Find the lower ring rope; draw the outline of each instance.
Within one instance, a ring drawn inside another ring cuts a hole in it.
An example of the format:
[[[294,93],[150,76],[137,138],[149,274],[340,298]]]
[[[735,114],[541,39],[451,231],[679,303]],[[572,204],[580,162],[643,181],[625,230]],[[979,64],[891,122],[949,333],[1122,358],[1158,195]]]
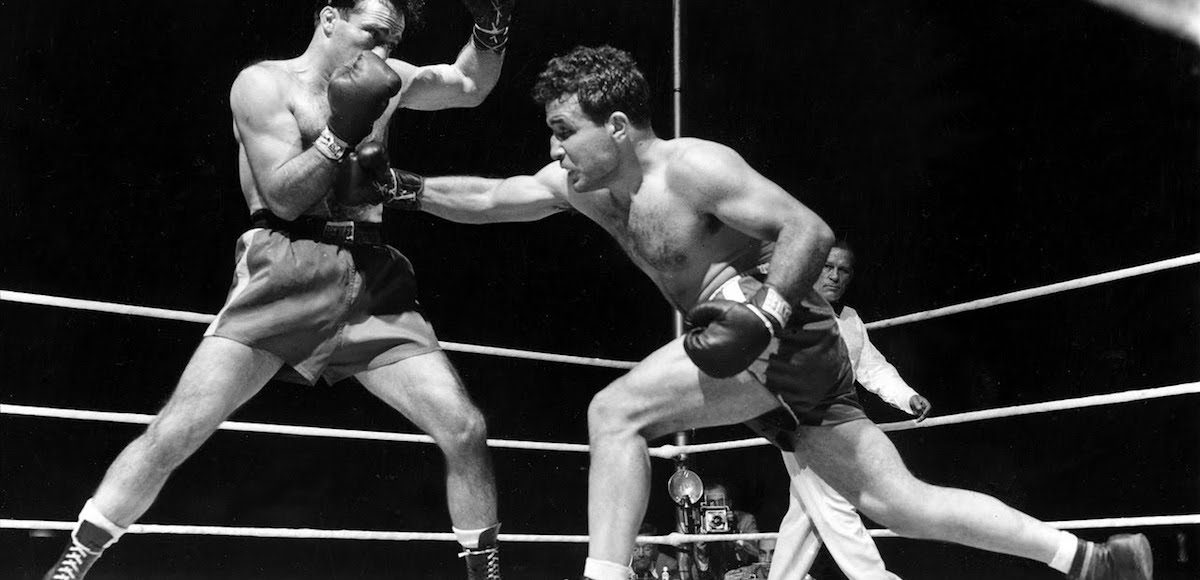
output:
[[[241,527],[184,525],[132,524],[127,532],[136,534],[208,535],[212,536],[305,539],[369,540],[380,541],[458,541],[454,533],[434,532],[409,532],[296,528]],[[1193,525],[1200,524],[1200,514],[1073,520],[1046,523],[1059,529],[1095,529],[1135,527]],[[638,542],[679,546],[686,543],[724,541],[753,541],[778,538],[778,532],[742,534],[689,534],[673,533],[663,536],[638,536]],[[75,521],[0,519],[0,529],[51,530],[71,531],[77,525]],[[498,540],[507,542],[546,543],[587,543],[588,535],[524,534],[502,534]],[[887,529],[873,529],[868,531],[873,537],[894,538],[902,537]]]
[[[420,443],[434,443],[433,438],[428,435],[388,432],[300,426],[232,421],[225,421],[218,428],[222,430],[330,438]],[[53,408],[5,404],[0,404],[0,414],[50,418],[70,419],[135,424],[148,424],[154,419],[154,415]],[[489,447],[530,450],[576,452],[587,453],[588,446],[583,444],[487,439]]]

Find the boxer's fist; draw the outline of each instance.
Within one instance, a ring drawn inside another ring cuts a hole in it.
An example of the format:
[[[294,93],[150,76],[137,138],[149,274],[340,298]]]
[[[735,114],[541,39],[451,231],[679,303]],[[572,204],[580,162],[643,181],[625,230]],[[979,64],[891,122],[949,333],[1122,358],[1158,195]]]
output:
[[[685,336],[683,344],[686,353],[704,373],[717,378],[730,377],[746,369],[769,346],[772,336],[772,328],[751,305],[727,300],[713,300],[698,304],[687,313],[687,321],[691,328]]]
[[[402,79],[377,55],[368,51],[362,53],[352,64],[336,70],[330,80],[328,90],[328,100],[330,108],[330,115],[327,125],[333,135],[350,146],[356,145],[369,135],[375,122],[383,113],[390,99],[402,89]]]
[[[691,328],[684,339],[684,351],[702,371],[711,376],[718,378],[730,377],[748,368],[769,345],[772,338],[786,325],[791,313],[791,308],[779,293],[771,285],[763,284],[747,304],[726,300],[713,300],[698,304],[687,313],[687,321]]]
[[[386,150],[380,141],[363,141],[349,155],[345,169],[335,186],[335,200],[341,205],[347,206],[372,205],[381,204],[384,200],[384,193],[391,184],[391,172]]]
[[[335,187],[335,198],[340,204],[350,206],[371,204],[375,205],[383,203],[394,209],[411,210],[419,210],[421,196],[423,192],[423,176],[390,167],[389,157],[383,144],[377,141],[364,141],[349,156],[350,162],[342,180]]]
[[[471,14],[475,23],[472,36],[473,43],[477,49],[487,51],[503,53],[508,41],[508,34],[515,0],[464,0],[465,5]]]

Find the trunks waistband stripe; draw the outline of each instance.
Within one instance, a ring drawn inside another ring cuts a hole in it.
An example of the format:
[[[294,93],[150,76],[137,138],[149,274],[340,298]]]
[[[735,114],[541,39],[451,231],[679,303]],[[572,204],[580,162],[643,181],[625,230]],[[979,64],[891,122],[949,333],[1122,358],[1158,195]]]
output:
[[[251,216],[252,227],[262,227],[284,232],[295,238],[304,239],[338,245],[385,245],[382,224],[373,222],[334,221],[312,216],[301,216],[292,221],[283,220],[268,210],[263,209],[254,212]]]

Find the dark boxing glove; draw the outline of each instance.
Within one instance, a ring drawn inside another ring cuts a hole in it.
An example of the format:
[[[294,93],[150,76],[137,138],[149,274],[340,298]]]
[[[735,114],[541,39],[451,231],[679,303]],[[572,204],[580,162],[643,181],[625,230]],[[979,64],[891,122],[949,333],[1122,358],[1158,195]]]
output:
[[[369,51],[362,53],[351,65],[337,69],[330,80],[327,93],[330,110],[330,114],[327,125],[315,145],[326,156],[338,161],[344,157],[347,148],[355,146],[370,134],[374,123],[384,112],[390,98],[397,94],[402,87],[402,79],[377,55]]]
[[[338,188],[338,201],[344,205],[385,204],[395,209],[412,210],[419,210],[421,196],[423,192],[423,176],[391,167],[385,146],[377,141],[364,141],[352,152],[347,185]]]
[[[704,373],[716,378],[730,377],[748,368],[769,345],[771,340],[786,324],[792,310],[783,297],[770,285],[763,284],[747,304],[728,300],[712,300],[695,305],[687,314],[687,324],[692,327],[685,336],[683,344],[686,354]]]
[[[465,5],[471,14],[475,23],[472,35],[472,41],[477,50],[492,51],[502,55],[506,47],[513,9],[515,4],[515,0],[464,0]]]

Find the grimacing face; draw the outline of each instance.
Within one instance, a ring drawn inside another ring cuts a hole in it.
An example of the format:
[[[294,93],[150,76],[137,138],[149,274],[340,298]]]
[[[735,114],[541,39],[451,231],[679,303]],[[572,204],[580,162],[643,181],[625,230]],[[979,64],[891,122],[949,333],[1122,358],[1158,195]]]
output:
[[[611,176],[615,175],[619,162],[619,153],[608,124],[596,124],[584,114],[575,95],[568,95],[546,104],[546,124],[551,129],[550,148],[550,157],[559,162],[561,167],[568,171],[568,182],[577,191],[586,192],[603,188]]]
[[[854,274],[854,253],[846,248],[834,247],[830,251],[823,268],[814,286],[817,291],[826,301],[832,303],[839,302],[849,286]]]
[[[381,58],[387,59],[402,37],[405,26],[403,15],[385,0],[368,0],[361,3],[344,20],[339,18],[334,24],[334,36],[337,41],[337,46],[345,49],[347,60],[351,61],[364,51],[371,51]]]

